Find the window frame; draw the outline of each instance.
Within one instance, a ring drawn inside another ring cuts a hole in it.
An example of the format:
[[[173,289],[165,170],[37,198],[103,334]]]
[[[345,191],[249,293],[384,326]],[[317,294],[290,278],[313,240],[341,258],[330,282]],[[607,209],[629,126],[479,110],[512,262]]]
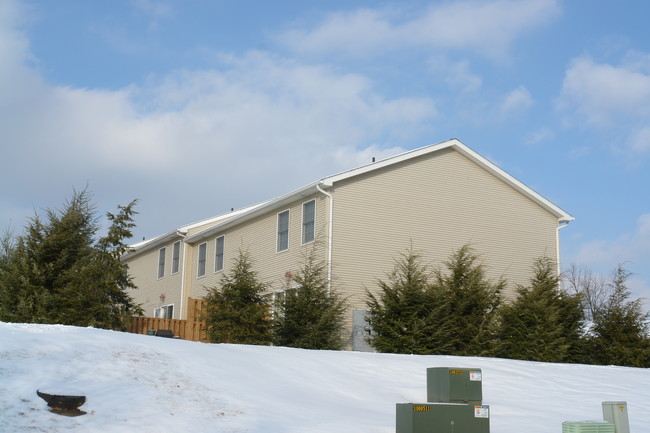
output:
[[[180,256],[181,242],[180,240],[175,242],[174,243],[172,247],[172,256],[171,275],[173,275],[179,272],[180,268]]]
[[[302,204],[302,213],[301,236],[301,244],[303,245],[311,243],[315,241],[315,233],[316,211],[316,199],[311,200],[307,201]],[[312,217],[311,221],[305,221],[305,215],[306,205],[313,204],[312,211]],[[306,240],[306,231],[308,227],[310,232],[311,238]],[[310,223],[310,227],[306,225]]]
[[[207,242],[204,242],[198,245],[197,260],[197,278],[201,278],[206,275],[207,259]],[[201,260],[201,254],[203,251],[203,260]]]
[[[173,319],[174,309],[174,305],[172,302],[171,304],[167,304],[156,307],[154,307],[154,312],[153,317],[155,318],[166,319]],[[170,312],[169,317],[168,315],[168,311]]]
[[[288,251],[289,247],[289,239],[290,217],[290,209],[286,209],[277,213],[276,236],[276,252],[278,253]],[[281,221],[281,217],[286,213],[286,231],[283,226],[281,231],[280,225]],[[281,240],[287,243],[286,244],[285,248],[281,248]],[[282,236],[282,235],[286,233],[286,236]]]
[[[158,262],[157,279],[161,279],[165,277],[166,253],[166,246],[159,248]]]
[[[215,257],[214,272],[219,272],[223,271],[225,262],[224,258],[225,256],[225,235],[221,235],[215,239]],[[221,248],[219,248],[220,244],[221,240]]]

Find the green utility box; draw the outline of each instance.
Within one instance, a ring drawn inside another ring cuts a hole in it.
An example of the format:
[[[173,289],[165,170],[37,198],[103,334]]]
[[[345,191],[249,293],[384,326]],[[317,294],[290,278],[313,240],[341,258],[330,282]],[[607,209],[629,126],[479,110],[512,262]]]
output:
[[[567,421],[562,423],[562,433],[616,433],[615,427],[613,423],[609,422],[591,421]]]
[[[427,369],[427,403],[397,403],[396,408],[396,433],[489,433],[489,406],[482,404],[482,369],[439,367]]]
[[[396,406],[396,433],[489,433],[489,406],[448,403],[424,403],[420,404],[410,403],[401,403]]]
[[[480,403],[482,400],[482,374],[481,369],[453,368],[445,367],[427,368],[427,402],[434,402],[465,403]]]

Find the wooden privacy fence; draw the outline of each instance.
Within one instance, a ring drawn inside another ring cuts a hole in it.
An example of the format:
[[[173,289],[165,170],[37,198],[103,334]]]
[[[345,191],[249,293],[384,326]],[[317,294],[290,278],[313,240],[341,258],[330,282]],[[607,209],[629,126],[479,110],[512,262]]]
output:
[[[132,317],[128,332],[140,334],[146,334],[150,331],[165,330],[173,331],[174,335],[182,339],[194,341],[207,342],[206,328],[205,322],[201,320],[202,314],[206,306],[206,301],[201,299],[188,298],[188,314],[186,320],[153,318],[147,317]]]

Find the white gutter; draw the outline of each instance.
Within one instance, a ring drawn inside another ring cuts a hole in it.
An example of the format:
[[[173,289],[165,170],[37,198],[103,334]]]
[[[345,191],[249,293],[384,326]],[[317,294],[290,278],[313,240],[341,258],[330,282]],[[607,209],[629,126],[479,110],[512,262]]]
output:
[[[320,184],[316,184],[317,190],[325,195],[329,198],[329,218],[328,251],[328,267],[327,271],[328,287],[328,292],[331,296],[332,267],[332,256],[333,234],[333,198],[331,194],[323,190],[320,186]]]
[[[560,229],[561,229],[569,225],[569,221],[565,221],[563,225],[560,221],[556,230],[556,255],[557,269],[557,273],[558,277],[561,276],[562,270],[561,271],[560,249],[560,237],[559,233]]]
[[[180,272],[181,272],[180,279],[181,277],[181,287],[180,294],[181,292],[180,306],[180,310],[179,319],[183,319],[184,310],[185,288],[185,284],[184,278],[186,262],[186,244],[184,241],[187,232],[182,232],[179,230],[177,230],[177,234],[182,238],[183,242],[181,244],[183,249],[182,258],[182,264]],[[187,314],[185,318],[187,320]]]

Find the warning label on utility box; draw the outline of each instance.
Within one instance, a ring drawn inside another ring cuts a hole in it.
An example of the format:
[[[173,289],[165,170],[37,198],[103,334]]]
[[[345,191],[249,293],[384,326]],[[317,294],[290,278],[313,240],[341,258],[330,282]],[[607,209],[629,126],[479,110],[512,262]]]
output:
[[[489,418],[489,406],[475,406],[474,409],[474,414],[475,418]]]
[[[470,371],[469,374],[470,381],[482,381],[482,375],[481,371]]]

